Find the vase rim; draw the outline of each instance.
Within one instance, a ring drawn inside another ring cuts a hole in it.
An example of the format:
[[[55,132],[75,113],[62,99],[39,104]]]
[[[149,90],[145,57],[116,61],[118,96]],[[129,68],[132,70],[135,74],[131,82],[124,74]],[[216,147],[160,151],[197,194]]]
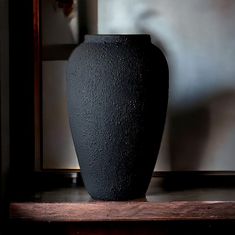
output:
[[[148,34],[88,34],[86,35],[85,36],[85,42],[95,42],[99,43],[106,42],[119,43],[138,42],[145,42],[149,43],[151,40],[150,35]]]

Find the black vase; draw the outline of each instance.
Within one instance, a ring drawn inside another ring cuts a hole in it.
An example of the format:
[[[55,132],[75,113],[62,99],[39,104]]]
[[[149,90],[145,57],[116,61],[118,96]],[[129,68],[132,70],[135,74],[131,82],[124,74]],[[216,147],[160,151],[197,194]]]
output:
[[[156,161],[161,141],[165,120],[168,98],[168,68],[166,60],[162,52],[152,44],[149,35],[86,35],[84,42],[75,49],[69,60],[67,74],[68,105],[71,130],[81,170],[81,173],[85,186],[92,198],[100,200],[127,200],[144,197],[150,181]]]

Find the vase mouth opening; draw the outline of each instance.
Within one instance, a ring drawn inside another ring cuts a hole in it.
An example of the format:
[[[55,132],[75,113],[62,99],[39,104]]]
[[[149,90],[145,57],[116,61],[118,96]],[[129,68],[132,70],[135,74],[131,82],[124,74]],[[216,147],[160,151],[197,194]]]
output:
[[[88,34],[84,36],[86,37],[85,38],[84,42],[105,43],[129,43],[137,42],[144,43],[148,43],[152,40],[151,39],[149,34]]]

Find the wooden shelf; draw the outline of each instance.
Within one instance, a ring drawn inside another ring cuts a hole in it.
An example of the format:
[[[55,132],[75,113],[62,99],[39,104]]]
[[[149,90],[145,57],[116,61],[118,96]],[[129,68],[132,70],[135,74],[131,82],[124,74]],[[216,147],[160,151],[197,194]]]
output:
[[[174,221],[215,220],[235,220],[235,202],[217,202],[213,201],[207,202],[164,202],[160,203],[152,202],[105,202],[73,203],[12,203],[10,208],[11,212],[11,218],[13,219],[43,222],[102,222],[115,221],[119,222],[132,221]]]
[[[10,216],[11,220],[45,222],[98,222],[103,221],[107,222],[146,221],[221,221],[235,221],[235,201],[233,201],[235,197],[235,187],[222,187],[224,186],[212,187],[189,187],[179,188],[175,187],[171,188],[164,186],[161,178],[157,177],[152,179],[149,189],[145,198],[133,201],[121,202],[110,202],[96,201],[92,200],[84,188],[74,185],[70,187],[48,189],[32,193],[30,197],[18,200],[15,199],[10,205]]]

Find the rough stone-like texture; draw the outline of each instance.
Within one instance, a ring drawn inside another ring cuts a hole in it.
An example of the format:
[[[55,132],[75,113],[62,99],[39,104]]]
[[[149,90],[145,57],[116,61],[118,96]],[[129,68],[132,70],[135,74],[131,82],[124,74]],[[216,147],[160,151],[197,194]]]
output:
[[[159,49],[152,45],[148,35],[87,35],[84,43],[77,47],[70,57],[67,75],[68,99],[69,112],[71,129],[84,183],[89,193],[94,199],[109,200],[126,200],[145,196],[156,160],[161,140],[165,119],[168,96],[168,67],[165,58]]]

